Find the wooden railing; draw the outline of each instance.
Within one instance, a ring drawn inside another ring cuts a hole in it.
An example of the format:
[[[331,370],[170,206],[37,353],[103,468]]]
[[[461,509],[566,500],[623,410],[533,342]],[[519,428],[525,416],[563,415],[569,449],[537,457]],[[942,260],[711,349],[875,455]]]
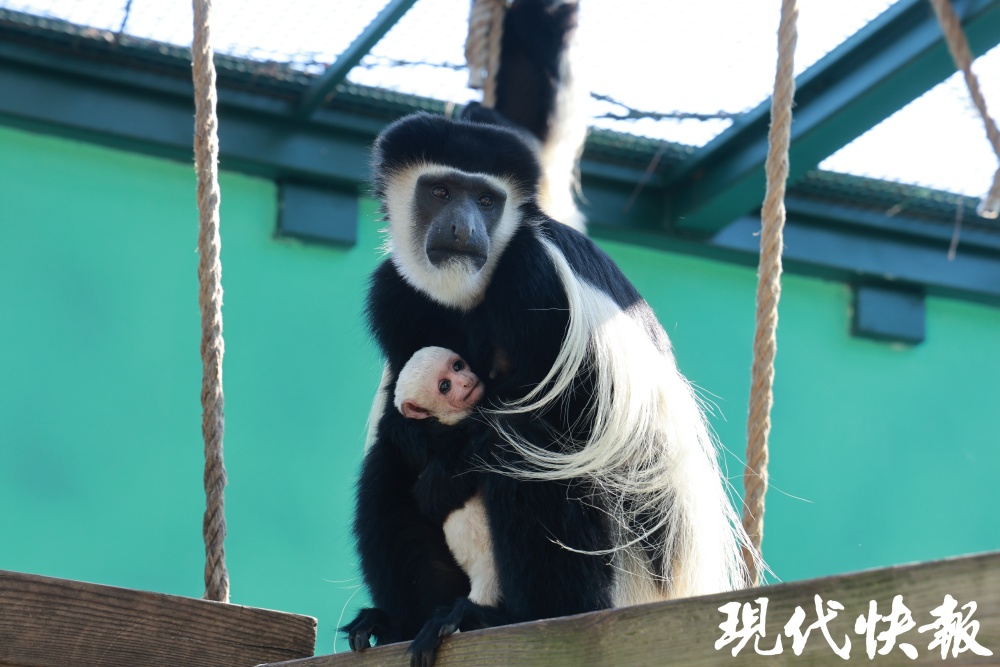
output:
[[[19,667],[144,667],[173,666],[240,667],[313,655],[316,634],[316,620],[308,617],[248,607],[23,574],[0,571],[0,665]]]
[[[734,593],[619,609],[460,634],[445,640],[439,652],[438,667],[477,667],[505,665],[549,667],[599,665],[689,667],[711,665],[839,665],[845,662],[882,665],[1000,665],[1000,552],[772,586]],[[249,667],[267,662],[268,667],[375,667],[409,665],[406,643],[366,651],[310,658],[315,642],[316,620],[307,617],[233,605],[0,571],[0,665],[19,667],[147,667],[168,666]],[[823,616],[830,616],[825,628],[818,622],[817,601]]]
[[[443,642],[436,667],[532,666],[543,667],[606,665],[619,667],[650,666],[765,665],[769,667],[843,664],[845,654],[850,663],[885,665],[1000,665],[1000,552],[876,570],[705,597],[611,610],[456,635]],[[279,663],[283,667],[381,667],[410,665],[406,644],[396,644],[355,654],[345,653]],[[869,615],[872,601],[879,616],[891,617],[895,597],[913,616],[908,622],[904,613],[897,614],[899,634],[885,656],[877,652],[886,648],[891,622]],[[943,610],[949,595],[955,601],[954,612],[961,614],[942,662],[941,630],[951,620]],[[817,598],[823,614],[837,613],[827,624],[830,642],[817,622]],[[754,618],[758,618],[766,598],[766,623],[762,634],[754,632]],[[977,654],[968,640],[975,631],[974,643],[992,655]],[[802,646],[794,641],[796,624],[800,635],[809,632]],[[906,643],[917,656],[912,660],[903,651]],[[774,655],[762,655],[757,652],[775,651]],[[869,658],[869,641],[875,654]]]

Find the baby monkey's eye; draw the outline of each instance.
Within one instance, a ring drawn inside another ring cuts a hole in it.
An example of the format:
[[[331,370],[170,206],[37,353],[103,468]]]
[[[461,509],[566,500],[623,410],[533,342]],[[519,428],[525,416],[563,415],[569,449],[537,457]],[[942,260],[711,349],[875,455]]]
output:
[[[459,359],[454,362],[453,366],[453,370],[457,372],[461,371],[465,368],[465,364],[463,360]]]
[[[433,196],[443,199],[450,199],[450,194],[448,190],[445,186],[441,185],[436,185],[431,188],[431,192]]]
[[[441,394],[447,394],[451,387],[451,383],[450,380],[444,379],[439,384],[439,390]]]

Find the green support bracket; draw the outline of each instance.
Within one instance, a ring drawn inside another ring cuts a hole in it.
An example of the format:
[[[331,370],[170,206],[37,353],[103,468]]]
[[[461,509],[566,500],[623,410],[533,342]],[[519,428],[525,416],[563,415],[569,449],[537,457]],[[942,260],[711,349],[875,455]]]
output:
[[[882,341],[915,345],[924,341],[926,333],[926,313],[924,293],[919,289],[909,289],[888,285],[853,285],[852,318],[851,332],[854,336]]]
[[[279,182],[279,207],[277,233],[278,237],[291,237],[313,242],[344,246],[356,245],[359,213],[358,194],[355,190],[324,187],[308,184],[288,182]]]

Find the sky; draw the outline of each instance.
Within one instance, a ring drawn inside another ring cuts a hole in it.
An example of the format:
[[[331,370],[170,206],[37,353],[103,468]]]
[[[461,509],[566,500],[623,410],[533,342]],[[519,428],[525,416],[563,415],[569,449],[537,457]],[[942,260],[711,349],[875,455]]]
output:
[[[661,112],[736,113],[747,111],[767,98],[773,85],[780,0],[581,0],[578,73],[593,92],[613,97],[636,109]],[[961,78],[956,74],[824,161],[820,168],[937,188],[978,198],[988,190],[998,164]],[[275,4],[256,0],[214,0],[213,39],[217,52],[296,63],[305,70],[316,72],[334,59],[381,9],[384,0],[285,0],[278,12]],[[351,81],[462,103],[479,98],[479,92],[468,89],[463,50],[468,18],[469,0],[420,0],[349,75]],[[799,74],[891,5],[894,0],[799,0],[799,35],[795,70]],[[190,45],[191,3],[174,0],[132,0],[125,32],[178,45]],[[128,0],[0,0],[0,6],[118,31]],[[662,120],[618,121],[595,119],[594,126],[699,146],[727,128],[730,121]],[[1000,113],[1000,48],[994,48],[973,65],[995,117]],[[589,111],[593,117],[623,110],[611,103],[594,101]],[[406,66],[389,64],[401,60],[433,64]]]

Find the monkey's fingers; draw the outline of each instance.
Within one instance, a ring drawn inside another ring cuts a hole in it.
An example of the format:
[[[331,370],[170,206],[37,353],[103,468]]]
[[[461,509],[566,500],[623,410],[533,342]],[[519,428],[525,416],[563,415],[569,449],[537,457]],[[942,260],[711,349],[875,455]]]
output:
[[[352,651],[358,652],[371,647],[371,632],[367,630],[363,631],[358,630],[349,634],[349,642]]]
[[[438,636],[443,639],[444,638],[450,636],[455,633],[458,629],[458,622],[446,622],[441,625],[438,634]]]
[[[436,615],[427,621],[410,646],[411,656],[410,667],[433,667],[436,657],[437,649],[443,639],[455,633],[459,626],[459,620],[455,620],[453,611],[448,613]]]
[[[436,646],[422,650],[420,653],[415,653],[411,654],[410,667],[433,667],[436,660]]]
[[[388,627],[388,618],[382,610],[375,608],[363,608],[358,614],[353,621],[339,629],[348,633],[349,643],[352,651],[362,651],[371,647],[371,639],[375,637],[377,643],[379,638],[384,636]]]
[[[352,651],[357,652],[365,650],[371,647],[373,638],[377,639],[371,628],[363,628],[354,631],[349,634],[349,643]]]
[[[432,622],[428,622],[410,645],[410,667],[433,667],[436,657],[437,649],[443,637],[439,634],[440,630],[438,624]]]

